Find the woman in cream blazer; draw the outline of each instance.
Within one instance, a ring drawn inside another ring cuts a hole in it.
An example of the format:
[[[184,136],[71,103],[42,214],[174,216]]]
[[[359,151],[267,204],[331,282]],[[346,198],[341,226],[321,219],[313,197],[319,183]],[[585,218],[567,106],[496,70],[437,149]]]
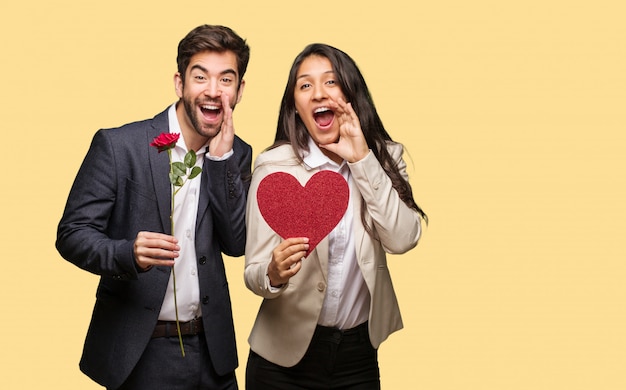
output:
[[[328,45],[312,44],[299,54],[292,67],[282,102],[275,144],[257,157],[248,199],[245,283],[250,290],[264,298],[249,338],[251,348],[246,377],[246,389],[286,389],[345,388],[372,389],[380,387],[376,349],[391,333],[402,328],[402,321],[386,260],[386,253],[403,253],[416,246],[421,232],[421,220],[426,217],[413,199],[404,161],[402,145],[394,142],[382,126],[363,78],[354,61],[345,53]],[[277,172],[289,173],[304,186],[313,175],[323,169],[330,169],[342,174],[347,181],[350,194],[347,213],[351,248],[341,247],[326,236],[305,259],[309,241],[301,237],[282,238],[272,230],[261,214],[257,198],[258,185],[267,175]],[[359,290],[360,296],[329,300],[329,272],[347,273],[349,277],[341,287],[353,294]],[[343,249],[345,268],[329,266],[329,258]],[[330,309],[331,301],[340,306]],[[343,318],[337,323],[332,323],[334,318]]]

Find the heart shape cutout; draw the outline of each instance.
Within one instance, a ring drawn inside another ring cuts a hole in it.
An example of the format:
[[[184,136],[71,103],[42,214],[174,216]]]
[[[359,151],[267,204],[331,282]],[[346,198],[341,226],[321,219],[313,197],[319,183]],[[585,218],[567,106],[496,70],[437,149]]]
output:
[[[309,248],[305,256],[309,255],[322,239],[328,235],[340,221],[348,207],[349,193],[349,187],[343,176],[332,171],[324,170],[313,175],[303,187],[294,176],[284,172],[277,172],[270,174],[261,180],[257,192],[257,200],[261,214],[270,227],[280,236],[284,239],[294,237],[309,237]]]

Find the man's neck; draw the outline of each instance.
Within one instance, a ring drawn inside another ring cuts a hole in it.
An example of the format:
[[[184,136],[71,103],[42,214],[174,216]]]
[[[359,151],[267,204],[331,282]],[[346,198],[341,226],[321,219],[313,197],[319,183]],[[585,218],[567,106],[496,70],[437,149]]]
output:
[[[184,104],[180,101],[176,103],[176,114],[179,125],[181,129],[187,150],[193,150],[196,152],[208,143],[208,139],[202,136],[195,131],[185,111]]]

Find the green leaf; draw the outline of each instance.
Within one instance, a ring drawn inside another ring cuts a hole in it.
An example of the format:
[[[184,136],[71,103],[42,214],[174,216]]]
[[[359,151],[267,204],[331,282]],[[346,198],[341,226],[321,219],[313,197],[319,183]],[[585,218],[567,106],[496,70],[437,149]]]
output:
[[[172,173],[176,175],[177,176],[184,176],[186,173],[186,166],[181,162],[173,162],[172,165]]]
[[[169,178],[170,182],[172,185],[176,185],[176,183],[180,178],[180,176],[176,175],[175,174],[170,172],[169,174]]]
[[[174,184],[176,186],[181,187],[184,183],[183,179],[179,176]]]
[[[196,163],[196,155],[195,151],[191,150],[187,152],[184,158],[184,162],[187,167],[190,168],[194,167],[194,166]]]
[[[196,177],[200,174],[202,170],[200,167],[194,166],[192,169],[190,174],[189,175],[188,179],[192,179]]]

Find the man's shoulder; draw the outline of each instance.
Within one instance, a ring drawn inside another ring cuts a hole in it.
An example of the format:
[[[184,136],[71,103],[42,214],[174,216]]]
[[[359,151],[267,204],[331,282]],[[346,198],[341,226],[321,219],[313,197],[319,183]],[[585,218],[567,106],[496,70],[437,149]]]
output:
[[[94,136],[94,140],[105,139],[114,144],[132,144],[136,142],[143,142],[148,138],[151,140],[161,132],[164,132],[169,130],[167,115],[167,110],[158,114],[152,118],[135,121],[117,127],[101,128]]]
[[[159,113],[151,118],[144,119],[131,122],[115,127],[105,128],[101,130],[105,131],[109,131],[128,132],[130,133],[155,127],[157,128],[162,127],[168,128],[168,121],[167,110],[166,110]]]
[[[234,142],[234,147],[238,147],[244,149],[252,149],[250,144],[249,144],[239,136],[235,135]]]

